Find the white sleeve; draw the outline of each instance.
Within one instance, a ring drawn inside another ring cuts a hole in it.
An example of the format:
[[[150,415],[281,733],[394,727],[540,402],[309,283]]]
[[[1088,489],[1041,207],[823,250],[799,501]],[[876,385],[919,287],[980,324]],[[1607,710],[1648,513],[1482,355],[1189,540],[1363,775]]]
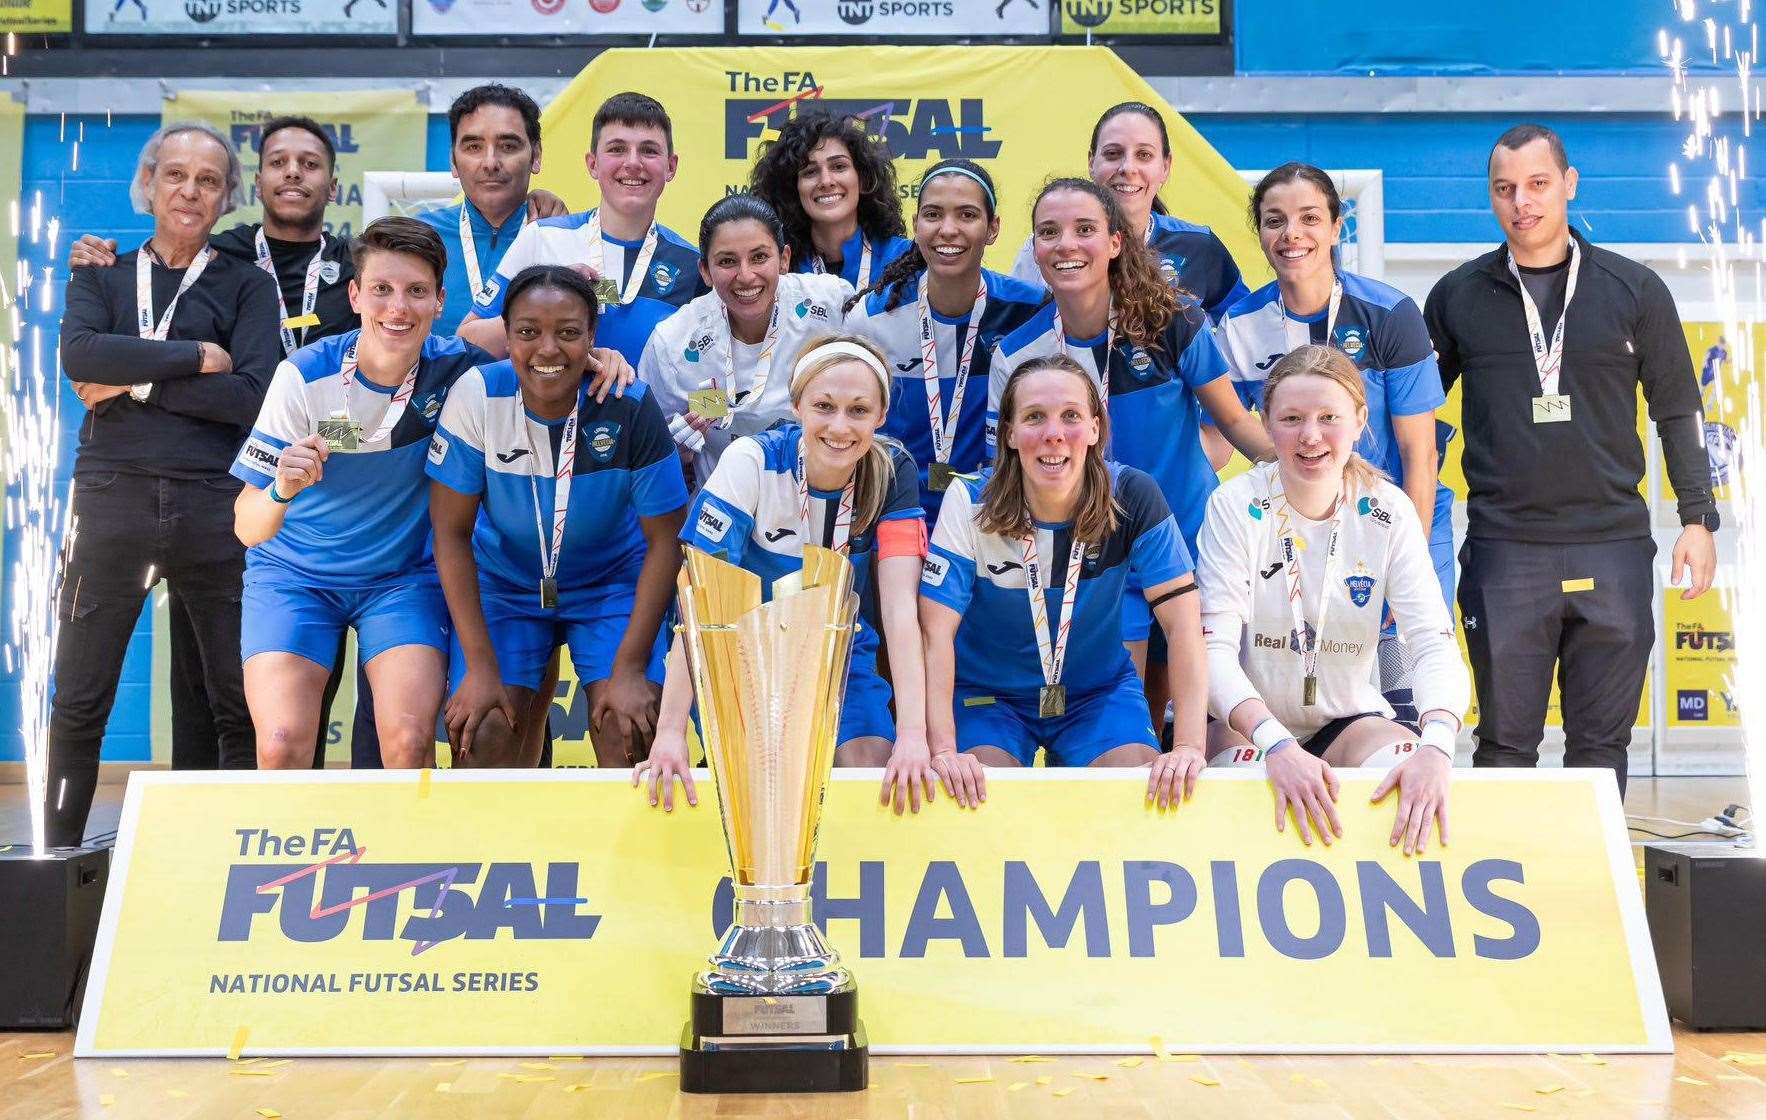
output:
[[[669,327],[677,316],[689,314],[690,306],[676,312],[651,333],[642,353],[637,371],[637,378],[649,387],[665,418],[671,418],[686,411],[685,395],[678,383],[671,355],[678,343]]]
[[[1208,660],[1210,713],[1224,722],[1243,701],[1261,697],[1242,666],[1241,651],[1244,629],[1252,622],[1253,580],[1258,558],[1253,553],[1255,534],[1250,531],[1250,522],[1234,508],[1240,488],[1226,485],[1212,494],[1198,540],[1197,575]]]
[[[990,357],[988,391],[985,419],[984,447],[987,461],[991,463],[996,460],[998,447],[999,409],[1008,373],[1005,369],[1005,357],[1002,347],[995,343]]]
[[[1454,637],[1453,627],[1414,507],[1399,491],[1385,505],[1395,513],[1388,552],[1385,595],[1402,639],[1414,656],[1413,688],[1416,711],[1445,710],[1462,721],[1471,699],[1471,682]]]
[[[1045,284],[1034,257],[1032,237],[1027,237],[1013,264],[1010,275],[1019,280],[1040,287]]]
[[[304,376],[292,362],[283,359],[277,366],[251,431],[237,454],[232,473],[260,489],[268,488],[274,480],[281,451],[296,441],[314,433],[315,429],[306,397]]]

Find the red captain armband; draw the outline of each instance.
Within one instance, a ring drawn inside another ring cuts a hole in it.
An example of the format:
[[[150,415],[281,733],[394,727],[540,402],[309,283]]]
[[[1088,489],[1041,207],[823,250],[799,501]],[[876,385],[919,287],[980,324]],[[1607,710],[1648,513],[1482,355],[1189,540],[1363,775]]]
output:
[[[924,519],[916,517],[881,521],[877,528],[876,540],[879,559],[886,559],[894,557],[912,557],[923,560],[928,552],[927,534]]]

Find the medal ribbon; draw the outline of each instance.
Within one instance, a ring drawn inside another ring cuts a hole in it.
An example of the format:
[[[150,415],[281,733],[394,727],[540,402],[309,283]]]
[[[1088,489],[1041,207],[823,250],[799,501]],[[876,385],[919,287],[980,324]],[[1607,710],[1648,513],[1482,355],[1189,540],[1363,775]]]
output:
[[[1117,328],[1117,320],[1112,301],[1109,313],[1104,362],[1103,368],[1097,372],[1102,400],[1107,404],[1110,396],[1110,362],[1114,352],[1114,338]],[[1057,304],[1053,319],[1053,330],[1061,353],[1065,356],[1071,356],[1068,349],[1067,337],[1059,309]]]
[[[1346,488],[1340,495],[1331,521],[1316,619],[1308,639],[1303,600],[1304,581],[1294,529],[1290,521],[1291,509],[1284,494],[1274,491],[1273,481],[1269,496],[1282,558],[1285,563],[1289,590],[1288,599],[1294,640],[1300,642],[1303,676],[1316,681],[1319,652],[1340,553],[1340,535],[1342,520],[1349,496]]]
[[[872,262],[872,246],[860,235],[861,254],[856,289],[862,290],[868,287]],[[814,274],[821,275],[827,274],[828,270],[825,263],[819,253],[810,257],[811,269]]]
[[[979,330],[986,307],[987,293],[985,278],[981,282],[966,325],[966,332],[953,385],[948,417],[941,409],[941,387],[939,378],[936,340],[929,302],[927,277],[922,276],[918,297],[922,359],[922,378],[925,389],[934,454],[936,462],[948,464],[954,448],[954,441]]]
[[[1074,532],[1064,580],[1060,622],[1057,630],[1051,640],[1044,586],[1036,544],[1036,530],[1033,524],[1031,532],[1023,538],[1023,558],[1032,624],[1046,686],[1058,685],[1061,679],[1076,599],[1084,548],[1083,543]]]
[[[801,432],[796,465],[796,479],[802,541],[805,546],[821,541],[821,533],[816,531],[810,520],[810,497],[806,468]],[[844,488],[838,504],[831,546],[833,550],[844,555],[849,552],[851,526],[854,510],[855,479],[851,479]]]
[[[298,337],[287,324],[288,311],[265,233],[260,225],[256,234],[255,243],[257,265],[274,279],[279,312],[279,327],[285,356],[292,354],[303,343],[307,328],[302,326]],[[318,245],[306,269],[301,302],[301,317],[312,315],[315,309],[326,238],[321,233]]]
[[[629,305],[636,297],[643,284],[648,266],[655,253],[658,242],[658,231],[656,223],[652,222],[645,235],[637,258],[631,270],[630,278],[621,289],[619,305]],[[592,213],[585,230],[587,241],[588,263],[598,276],[609,278],[604,267],[605,247],[601,229],[600,217],[598,208]]]
[[[378,426],[372,435],[360,438],[359,443],[362,447],[381,441],[388,436],[401,418],[413,394],[421,359],[412,364],[399,387],[395,390]],[[349,392],[358,370],[356,347],[353,342],[346,352],[340,370],[345,417],[350,419]]]
[[[148,242],[137,252],[136,281],[138,312],[138,334],[140,338],[164,342],[169,331],[176,306],[183,296],[197,281],[212,258],[215,251],[206,245],[199,250],[186,270],[175,294],[166,307],[156,326],[152,316],[152,255]]]
[[[1511,253],[1508,257],[1508,266],[1519,287],[1533,355],[1539,379],[1541,396],[1557,395],[1563,355],[1565,326],[1569,307],[1576,291],[1580,260],[1580,244],[1573,236],[1570,240],[1570,255],[1562,310],[1548,343],[1538,308],[1520,273]]]
[[[1277,306],[1282,318],[1284,341],[1289,352],[1302,346],[1310,344],[1310,328],[1306,322],[1291,318],[1285,307],[1278,285],[1277,292]],[[1327,306],[1325,344],[1330,346],[1342,299],[1343,287],[1341,280],[1335,277]]]
[[[542,588],[548,580],[556,588],[556,573],[561,556],[565,533],[570,492],[574,473],[574,465],[580,409],[580,404],[565,420],[554,472],[555,482],[551,532],[548,539],[542,512],[538,484],[539,453],[532,440],[532,422],[528,417],[523,402],[523,433],[535,465],[529,477],[538,538],[542,554]]]
[[[476,249],[469,213],[470,202],[462,201],[459,218],[459,236],[462,248],[462,256],[468,279],[471,300],[477,303],[484,289],[484,280]]]
[[[778,340],[781,308],[780,293],[775,290],[773,307],[761,350],[756,360],[754,378],[747,400],[757,408],[769,378]],[[733,328],[727,308],[722,308],[724,329],[725,365],[729,406],[725,416],[715,423],[721,428],[728,428],[737,412],[736,393],[735,341]],[[719,388],[713,377],[712,388]]]

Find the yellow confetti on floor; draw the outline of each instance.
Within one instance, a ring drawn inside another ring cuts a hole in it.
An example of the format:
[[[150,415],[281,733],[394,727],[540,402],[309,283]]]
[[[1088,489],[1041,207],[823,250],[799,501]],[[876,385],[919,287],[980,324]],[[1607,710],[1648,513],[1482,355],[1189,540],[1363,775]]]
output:
[[[1538,1111],[1538,1105],[1510,1103],[1505,1102],[1502,1107],[1518,1111],[1534,1112]]]
[[[1190,1076],[1190,1080],[1195,1083],[1205,1087],[1218,1087],[1221,1083],[1216,1079],[1205,1075],[1198,1074]]]
[[[1592,1053],[1584,1053],[1579,1055],[1578,1060],[1586,1064],[1600,1066],[1608,1064],[1604,1059]]]
[[[265,1118],[265,1120],[278,1120],[283,1115],[274,1108],[266,1107],[260,1107],[254,1110],[258,1116]]]
[[[1315,1090],[1322,1092],[1328,1091],[1329,1087],[1326,1082],[1321,1079],[1313,1078],[1309,1080],[1311,1085]]]
[[[114,1094],[101,1094],[99,1098],[99,1103],[101,1107],[110,1107],[114,1106],[116,1099]]]
[[[241,1026],[235,1032],[226,1057],[231,1061],[238,1061],[246,1045],[250,1032],[249,1027]]]
[[[1697,1078],[1685,1075],[1679,1075],[1674,1079],[1679,1083],[1696,1086],[1709,1087],[1711,1083]]]
[[[1717,1079],[1721,1081],[1732,1081],[1749,1082],[1757,1080],[1757,1079],[1748,1075],[1736,1074],[1718,1074]]]
[[[549,1062],[558,1063],[583,1062],[584,1058],[580,1055],[570,1055],[566,1056],[552,1056],[545,1059]]]
[[[246,1068],[236,1068],[231,1071],[233,1076],[250,1077],[267,1077],[274,1076],[272,1072],[267,1070]]]
[[[188,1091],[180,1088],[173,1088],[166,1091],[167,1096],[177,1099],[182,1099],[189,1096]]]
[[[427,1064],[432,1067],[451,1067],[462,1066],[466,1064],[466,1059],[455,1059],[453,1060],[442,1060],[432,1061]]]
[[[1536,1093],[1542,1095],[1552,1095],[1563,1091],[1567,1087],[1561,1084],[1549,1084],[1535,1088]]]
[[[992,1076],[978,1076],[974,1077],[959,1077],[953,1079],[956,1084],[971,1084],[990,1083],[995,1080]]]
[[[1136,1057],[1119,1059],[1115,1064],[1120,1067],[1125,1068],[1137,1068],[1143,1064],[1143,1059]]]
[[[1011,1083],[1008,1087],[1008,1092],[1018,1092],[1028,1087],[1028,1082],[1019,1081]]]
[[[564,1091],[567,1093],[586,1091],[592,1088],[591,1083],[580,1082],[578,1083],[573,1083],[564,1087]]]
[[[1170,1060],[1170,1053],[1166,1048],[1163,1039],[1159,1036],[1153,1036],[1150,1040],[1150,1046],[1155,1057],[1162,1061]]]
[[[670,1070],[665,1071],[652,1071],[643,1074],[636,1078],[637,1083],[644,1083],[678,1076],[678,1071]]]
[[[554,1076],[546,1074],[523,1074],[514,1076],[514,1080],[519,1083],[537,1083],[550,1082],[555,1080]]]
[[[1065,1087],[1053,1091],[1052,1096],[1056,1098],[1064,1098],[1070,1095],[1077,1090],[1073,1087]]]
[[[1035,1078],[1035,1085],[1046,1087],[1053,1083],[1053,1075],[1043,1075]]]
[[[1010,1063],[1023,1064],[1046,1063],[1052,1063],[1057,1061],[1057,1059],[1049,1056],[1027,1055],[1022,1056],[1016,1056],[1006,1059]]]
[[[114,1067],[109,1071],[114,1077],[126,1079],[130,1076],[128,1069],[119,1067]]]
[[[451,1092],[451,1083],[447,1082],[437,1082],[434,1087],[434,1091],[438,1093],[447,1093]]]
[[[1736,1052],[1732,1051],[1724,1055],[1721,1060],[1734,1064],[1748,1066],[1766,1066],[1766,1053],[1750,1052]]]
[[[52,1058],[57,1056],[57,1051],[40,1051],[25,1053],[18,1055],[18,1060],[32,1060]]]

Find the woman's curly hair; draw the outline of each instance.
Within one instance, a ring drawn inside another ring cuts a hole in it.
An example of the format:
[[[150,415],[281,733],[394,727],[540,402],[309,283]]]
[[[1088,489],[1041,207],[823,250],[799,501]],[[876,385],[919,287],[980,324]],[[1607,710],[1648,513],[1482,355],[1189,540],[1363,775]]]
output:
[[[868,242],[877,246],[891,238],[905,236],[906,228],[901,214],[894,168],[887,149],[871,139],[858,118],[814,110],[798,114],[786,123],[777,139],[762,144],[750,173],[749,192],[769,203],[782,219],[794,266],[814,253],[810,220],[802,208],[798,187],[799,174],[813,150],[825,140],[836,139],[847,149],[858,175],[861,192],[856,216],[858,227]]]
[[[1194,298],[1167,282],[1142,239],[1133,234],[1113,193],[1089,179],[1066,177],[1049,180],[1040,191],[1032,208],[1032,226],[1037,208],[1049,194],[1066,191],[1080,192],[1098,201],[1104,212],[1107,230],[1122,237],[1122,251],[1109,263],[1108,278],[1118,335],[1148,350],[1162,350],[1161,334]]]

